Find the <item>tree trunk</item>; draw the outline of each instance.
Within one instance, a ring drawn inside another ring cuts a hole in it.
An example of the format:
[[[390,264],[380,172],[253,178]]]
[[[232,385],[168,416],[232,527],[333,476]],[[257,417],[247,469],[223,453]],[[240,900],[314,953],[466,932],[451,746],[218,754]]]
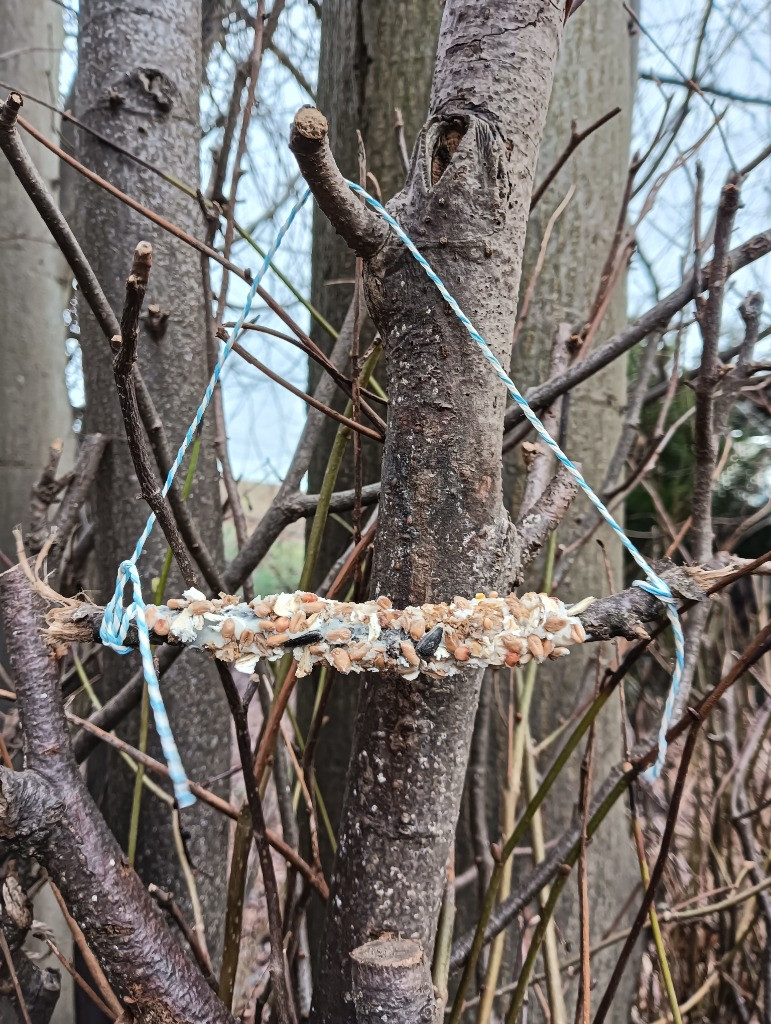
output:
[[[200,4],[161,0],[149,9],[107,0],[86,0],[81,4],[76,112],[87,124],[153,164],[196,186],[199,179]],[[207,365],[199,255],[90,184],[80,182],[78,200],[80,239],[114,309],[120,312],[135,245],[141,238],[151,241],[154,255],[147,300],[169,316],[161,330],[150,330],[146,318],[140,322],[139,365],[174,446],[182,439],[207,384]],[[129,456],[115,391],[109,347],[89,312],[81,310],[88,430],[100,430],[113,439],[102,462],[97,489],[95,586],[103,600],[112,596],[118,564],[131,553],[148,515]],[[229,767],[229,715],[214,668],[204,661],[183,658],[164,677],[163,686],[171,723],[184,765],[192,777],[214,776]],[[199,804],[182,815],[213,956],[220,947],[225,896],[228,827],[222,817]],[[197,205],[155,175],[80,132],[77,137],[80,159],[104,177],[187,231],[204,234]],[[143,878],[169,890],[190,909],[166,809],[147,797],[143,798],[136,864]],[[221,512],[211,434],[205,428],[190,505],[205,542],[218,558],[221,554]],[[103,811],[122,844],[126,842],[134,779],[118,759],[110,756],[107,780],[100,795]],[[152,581],[160,572],[167,545],[157,527],[138,563],[146,601],[152,601]],[[138,660],[104,652],[107,697],[138,669]],[[135,714],[127,728],[131,743],[137,739],[138,718]],[[179,575],[173,572],[167,592],[179,590]]]
[[[344,202],[345,189],[331,196],[315,183],[322,208],[366,261],[365,286],[370,313],[384,340],[389,362],[390,400],[373,588],[400,606],[507,586],[518,563],[511,527],[501,503],[501,432],[506,396],[467,334],[407,250],[377,222],[360,231],[363,216],[358,201]],[[444,8],[429,116],[418,140],[406,188],[389,207],[424,253],[500,359],[509,361],[528,207],[565,11],[540,0],[479,4],[471,0],[448,0]],[[350,951],[386,931],[418,940],[431,957],[448,855],[453,841],[479,688],[478,672],[438,679],[383,675],[367,679],[362,686],[313,1015],[314,1022],[353,1021]],[[302,153],[317,154],[312,143],[294,149],[313,184],[313,169]]]
[[[330,145],[343,174],[358,181],[357,130],[361,131],[366,149],[368,166],[377,179],[385,202],[404,185],[405,173],[397,147],[394,127],[396,107],[402,110],[406,145],[409,153],[427,112],[442,6],[435,0],[326,0],[323,11],[318,96],[319,107],[330,119]],[[335,831],[339,824],[358,695],[357,688],[335,686],[327,708],[328,723],[324,728],[315,771]],[[353,283],[327,285],[326,281],[353,281],[355,257],[319,210],[314,211],[312,301],[332,325],[340,328],[353,295]],[[316,582],[322,579],[351,537],[342,526],[329,521],[316,568]],[[317,452],[309,472],[309,490],[319,492],[337,425],[325,419]],[[365,441],[362,449],[366,481],[379,479],[383,446]],[[299,692],[300,716],[307,724],[314,705],[313,687],[304,687]],[[353,486],[351,445],[338,477],[338,489]],[[319,837],[324,865],[329,870],[334,856],[323,829]],[[312,333],[315,340],[328,351],[332,339],[317,326]],[[309,907],[311,933],[317,931],[318,907]],[[365,322],[362,350],[373,336],[370,322]],[[309,364],[312,385],[318,378],[314,363]],[[377,372],[382,381],[385,368],[381,365]]]
[[[402,110],[407,151],[411,150],[427,112],[442,6],[435,0],[330,0],[324,5],[319,66],[318,105],[329,118],[329,143],[344,176],[359,181],[357,130],[361,132],[367,156],[367,166],[378,181],[384,203],[403,187],[406,175],[395,138],[395,108]],[[323,215],[314,210],[312,301],[334,327],[340,328],[353,297],[354,256]],[[338,523],[329,522],[317,566],[317,580],[321,580],[351,537]],[[325,419],[320,443],[309,473],[309,489],[319,492],[337,425]],[[363,451],[368,479],[379,479],[382,446],[364,442]],[[338,809],[332,820],[338,821],[347,754],[346,748],[337,774],[329,777],[333,807]],[[352,487],[352,460],[349,453],[338,477],[339,487]],[[332,340],[316,325],[312,331],[314,339],[328,351]],[[314,362],[310,363],[310,382],[314,387],[320,372]],[[340,717],[350,727],[354,710],[342,708]],[[372,339],[371,323],[364,324],[363,347]]]
[[[523,294],[533,272],[545,229],[556,208],[574,184],[576,191],[555,225],[524,328],[512,356],[513,377],[522,390],[548,378],[551,341],[560,322],[583,323],[592,304],[622,202],[628,166],[635,69],[626,16],[621,6],[588,3],[567,25],[535,178],[538,183],[550,169],[568,141],[572,120],[581,131],[618,104],[623,111],[594,133],[578,148],[550,186],[529,221],[521,288]],[[621,431],[626,390],[626,361],[621,358],[571,393],[566,452],[582,464],[588,483],[599,489]],[[616,918],[639,877],[623,806],[619,805],[603,827],[603,857],[588,859],[592,940],[596,942]],[[581,651],[557,664],[539,667],[531,724],[535,743],[553,732],[593,690],[597,652]],[[559,597],[567,602],[609,592],[603,555],[592,538],[559,588]],[[569,823],[579,792],[580,757],[575,757],[560,776],[545,810],[546,840],[560,836]],[[621,757],[619,713],[615,705],[598,722],[594,778],[602,778]],[[567,886],[556,915],[560,930],[576,952],[578,948],[576,885]],[[601,342],[626,324],[626,291],[621,281],[595,338]],[[567,544],[580,534],[593,509],[580,495],[558,529],[558,543]],[[623,586],[622,549],[607,527],[597,534],[605,543],[616,590]],[[592,976],[601,992],[616,958],[613,949],[592,958]],[[634,972],[628,971],[616,1001],[617,1020],[626,1020],[635,982]],[[517,451],[507,461],[507,473],[522,481],[522,455]],[[525,587],[541,588],[541,567],[534,565]],[[513,487],[514,504],[517,508],[522,488]],[[615,653],[608,648],[604,664]],[[537,1000],[530,1004],[539,1013]]]
[[[66,355],[63,316],[67,301],[68,271],[63,257],[7,161],[0,157],[0,196],[3,208],[0,237],[3,258],[0,262],[0,343],[0,551],[15,562],[14,527],[21,523],[26,534],[29,525],[31,489],[47,460],[49,446],[56,437],[65,442],[59,472],[69,469],[75,448],[70,405],[65,381]],[[0,0],[0,22],[3,26],[3,78],[23,93],[28,91],[55,104],[58,100],[59,56],[63,40],[62,11],[47,0]],[[52,924],[59,946],[70,953],[71,936],[47,887],[37,895],[34,916]],[[60,169],[56,157],[30,139],[25,141],[51,193],[57,197]],[[48,136],[54,139],[61,123],[57,114],[28,101],[23,115]],[[71,977],[62,971],[61,992],[51,1020],[57,1024],[71,1020],[73,989]],[[48,955],[42,960],[46,967],[57,961]],[[0,629],[0,658],[4,656]]]
[[[17,524],[29,525],[30,491],[47,460],[49,446],[56,437],[66,441],[66,452],[59,467],[66,468],[73,454],[72,414],[65,383],[66,354],[63,315],[67,300],[67,270],[64,259],[5,158],[0,161],[0,195],[3,207],[0,236],[3,258],[0,262],[0,502],[0,551],[15,562],[15,542],[11,532]],[[23,92],[27,89],[54,104],[58,101],[59,54],[63,38],[61,11],[47,0],[0,0],[0,17],[3,27],[3,78]],[[33,141],[28,139],[30,152],[53,195],[58,193],[59,168],[57,158]],[[24,116],[49,137],[56,137],[60,118],[30,101],[24,107]]]

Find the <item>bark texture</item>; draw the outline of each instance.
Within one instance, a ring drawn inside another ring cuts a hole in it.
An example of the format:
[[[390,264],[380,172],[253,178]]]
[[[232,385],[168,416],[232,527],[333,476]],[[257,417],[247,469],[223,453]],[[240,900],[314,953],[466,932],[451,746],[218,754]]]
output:
[[[358,181],[357,130],[362,133],[369,167],[379,184],[384,202],[389,199],[404,185],[405,172],[397,147],[394,128],[396,107],[403,111],[405,143],[409,154],[427,114],[441,13],[439,0],[325,0],[322,23],[318,92],[318,106],[329,117],[329,142],[339,167],[346,176]],[[316,208],[313,225],[312,301],[334,327],[341,327],[353,296],[354,256],[323,214]],[[339,823],[358,694],[346,687],[335,686],[327,708],[328,722],[322,734],[316,772],[334,828]],[[351,537],[343,527],[329,520],[317,565],[316,582],[322,580]],[[337,426],[323,419],[318,449],[309,471],[309,490],[319,491]],[[365,481],[379,479],[382,445],[367,443],[363,445]],[[353,486],[351,445],[338,476],[338,487]],[[315,701],[311,687],[298,695],[301,717],[308,722]],[[325,869],[331,869],[333,855],[324,830],[319,837]],[[315,341],[328,351],[332,340],[318,326],[311,332]],[[312,935],[321,927],[316,907],[310,907],[309,918]],[[362,350],[372,338],[372,326],[365,316]],[[312,385],[319,378],[313,363],[309,364]],[[383,384],[386,368],[381,364],[375,372]],[[335,280],[347,280],[345,284],[327,285]]]
[[[435,1019],[435,1003],[433,985],[428,964],[420,944],[414,941],[386,936],[360,946],[351,952],[354,1001],[357,1024],[431,1024]]]
[[[381,507],[373,579],[374,593],[389,595],[396,605],[452,598],[453,594],[505,586],[517,567],[510,524],[502,508],[500,444],[505,397],[462,328],[402,244],[390,237],[365,270],[367,305],[386,346],[390,384],[389,429],[383,464]],[[425,254],[499,357],[508,362],[532,180],[561,34],[563,10],[540,2],[478,4],[469,0],[450,0],[444,7],[429,115],[414,152],[408,184],[389,207]],[[447,860],[457,818],[480,679],[473,674],[439,682],[422,677],[407,686],[397,676],[365,681],[362,687],[313,1016],[315,1022],[354,1021],[349,951],[386,930],[419,941],[431,955]]]
[[[0,390],[0,550],[15,562],[13,528],[21,523],[26,535],[30,528],[30,492],[46,462],[50,443],[59,437],[64,443],[58,472],[69,470],[75,451],[72,416],[65,379],[66,357],[64,315],[70,284],[65,260],[5,157],[0,157],[0,198],[3,214],[0,224]],[[21,91],[38,95],[52,103],[58,102],[59,57],[63,39],[62,10],[47,0],[0,0],[0,23],[2,27],[2,78]],[[21,951],[14,958],[23,988],[30,969],[38,986],[35,999],[29,999],[30,1014],[35,1023],[47,1015],[56,1024],[68,1024],[71,1015],[73,984],[69,975],[62,971],[61,994],[45,986],[47,967],[59,963],[52,957],[44,957],[45,970],[39,972]],[[36,899],[35,916],[52,924],[59,947],[69,952],[71,945],[69,931],[44,891]],[[32,157],[52,194],[58,198],[60,167],[55,157],[42,147],[27,139]],[[61,126],[58,115],[28,101],[23,116],[53,139]],[[16,1014],[9,1005],[0,1010],[2,1020]],[[4,641],[0,625],[0,657],[4,657]]]
[[[582,129],[618,104],[623,111],[581,144],[555,179],[530,218],[522,280],[523,291],[531,277],[548,221],[573,184],[576,191],[554,228],[526,323],[512,357],[514,379],[523,390],[547,379],[551,341],[560,322],[577,323],[586,320],[613,235],[622,200],[629,158],[630,125],[634,88],[634,64],[625,11],[611,4],[586,4],[567,24],[539,158],[537,180],[544,178],[568,141],[572,119]],[[599,487],[620,435],[626,390],[626,360],[621,358],[571,393],[566,451],[580,463],[591,486]],[[623,809],[620,805],[603,826],[601,856],[589,854],[590,905],[593,942],[613,922],[639,877]],[[535,742],[550,734],[592,691],[597,650],[577,652],[570,664],[540,669],[531,722]],[[602,553],[592,539],[576,561],[558,593],[567,602],[609,593]],[[571,818],[579,790],[579,757],[561,774],[545,812],[546,841],[562,835]],[[618,711],[614,705],[598,720],[595,777],[601,779],[620,757]],[[556,919],[571,948],[578,949],[576,886],[569,885],[560,899]],[[579,494],[560,527],[557,540],[565,545],[582,532],[582,523],[593,513],[587,500]],[[600,343],[626,324],[625,288],[620,284],[596,335]],[[616,590],[623,589],[622,549],[608,528],[598,534],[605,542]],[[592,958],[592,974],[601,990],[617,954],[611,949]],[[629,971],[616,1000],[618,1020],[625,1020],[635,980]],[[521,454],[507,461],[507,474],[522,479]],[[525,584],[541,583],[540,565],[535,565]],[[508,486],[515,510],[518,506],[520,489]],[[532,1013],[541,1014],[536,1000],[532,1000]]]
[[[148,7],[122,4],[113,0],[85,0],[80,7],[79,66],[75,103],[77,116],[106,136],[192,185],[198,182],[198,106],[200,83],[200,4],[163,0]],[[182,439],[206,385],[207,373],[199,256],[97,188],[80,181],[77,201],[79,238],[114,309],[120,311],[134,247],[141,238],[153,245],[154,263],[146,301],[169,313],[163,330],[152,330],[146,317],[141,322],[138,362],[173,444]],[[97,489],[95,590],[106,599],[112,594],[118,563],[130,553],[147,517],[147,506],[137,498],[139,488],[129,455],[113,381],[111,352],[93,318],[83,309],[81,314],[88,429],[113,438],[102,464]],[[164,679],[165,700],[183,762],[193,777],[219,774],[229,766],[229,717],[212,666],[182,659]],[[197,205],[153,174],[111,151],[84,133],[78,133],[78,156],[90,167],[141,202],[193,234],[203,234]],[[221,817],[199,804],[183,814],[191,860],[199,869],[197,880],[212,953],[217,955],[225,893],[225,874],[215,868],[227,859],[227,826]],[[142,810],[137,863],[141,875],[185,902],[187,890],[177,860],[166,810],[145,799]],[[207,545],[217,558],[221,550],[221,519],[211,435],[205,430],[190,506]],[[109,781],[100,797],[104,813],[120,841],[125,843],[134,778],[114,756],[109,759]],[[147,601],[153,577],[159,575],[167,545],[157,527],[139,563]],[[110,693],[136,671],[136,661],[106,652],[104,667]],[[137,718],[128,725],[131,741],[136,740]],[[180,586],[175,573],[168,587]],[[106,777],[102,768],[92,776]]]
[[[11,530],[20,523],[28,527],[31,489],[46,461],[49,446],[56,437],[68,441],[60,470],[66,470],[73,454],[72,413],[65,384],[66,358],[63,315],[67,300],[67,273],[65,261],[4,156],[0,161],[0,195],[3,211],[0,229],[0,338],[0,549],[13,561],[15,546]],[[46,0],[0,0],[3,60],[2,77],[24,93],[25,89],[52,102],[57,102],[59,53],[63,38],[61,10]],[[33,142],[29,150],[50,190],[57,195],[59,170],[57,158]],[[32,102],[25,104],[24,116],[52,138],[56,135],[60,118]]]
[[[357,129],[361,132],[367,152],[368,166],[377,179],[385,202],[404,185],[405,174],[395,140],[395,107],[402,109],[406,147],[410,151],[427,114],[442,6],[435,0],[329,0],[324,6],[319,67],[318,106],[329,118],[329,142],[343,175],[358,180]],[[323,215],[314,212],[313,249],[313,302],[336,328],[341,324],[353,295],[352,284],[327,286],[327,280],[353,279],[354,257]],[[321,334],[315,339],[329,343],[329,338]],[[314,471],[323,475],[324,462]]]

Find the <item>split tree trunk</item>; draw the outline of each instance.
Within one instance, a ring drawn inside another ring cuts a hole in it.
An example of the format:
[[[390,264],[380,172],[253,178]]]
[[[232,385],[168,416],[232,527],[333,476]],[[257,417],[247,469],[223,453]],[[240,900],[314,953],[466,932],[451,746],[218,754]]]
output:
[[[161,0],[149,8],[107,0],[83,0],[80,9],[79,68],[75,92],[77,117],[137,155],[195,186],[199,179],[200,5]],[[174,446],[182,439],[204,391],[208,377],[199,255],[92,185],[78,182],[79,238],[115,310],[120,311],[134,247],[141,238],[152,242],[154,256],[146,306],[155,302],[168,317],[163,330],[151,332],[143,318],[139,344],[139,365]],[[137,496],[139,489],[129,456],[113,380],[111,351],[90,313],[81,308],[82,338],[88,426],[113,438],[101,466],[97,490],[96,551],[96,589],[104,600],[112,595],[118,563],[131,554],[149,510]],[[229,767],[229,714],[214,669],[203,661],[183,658],[163,679],[170,719],[185,767],[193,777],[206,778]],[[89,167],[189,232],[203,234],[200,212],[195,203],[151,172],[79,132],[77,153]],[[221,816],[199,804],[183,815],[212,951],[216,957],[224,914],[228,826]],[[188,907],[187,891],[177,857],[167,809],[144,797],[136,863],[143,878],[169,890]],[[190,506],[205,541],[216,558],[221,551],[221,512],[210,432],[205,428]],[[126,842],[134,779],[118,759],[110,755],[107,781],[100,795],[103,812],[121,842]],[[152,580],[159,575],[167,545],[157,527],[139,563],[146,601],[152,601]],[[138,660],[104,652],[107,697],[138,669]],[[138,717],[133,715],[128,733],[132,743],[136,738]],[[169,593],[180,587],[176,572],[169,582]]]
[[[365,286],[370,313],[386,344],[390,386],[389,418],[373,585],[376,594],[388,594],[397,606],[507,586],[516,568],[516,542],[501,500],[501,432],[506,396],[467,334],[402,244],[370,223],[364,238],[363,218],[325,193],[323,181],[315,190],[323,208],[366,261]],[[389,206],[504,363],[508,362],[534,169],[547,108],[564,15],[562,8],[536,0],[479,4],[474,0],[450,0],[445,4],[428,120],[416,146],[407,187]],[[387,931],[418,940],[431,957],[448,855],[453,841],[479,687],[479,674],[439,681],[381,676],[362,687],[313,1016],[315,1024],[353,1021],[350,951]],[[312,178],[313,144],[294,146],[304,170]],[[341,224],[349,214],[359,224]]]

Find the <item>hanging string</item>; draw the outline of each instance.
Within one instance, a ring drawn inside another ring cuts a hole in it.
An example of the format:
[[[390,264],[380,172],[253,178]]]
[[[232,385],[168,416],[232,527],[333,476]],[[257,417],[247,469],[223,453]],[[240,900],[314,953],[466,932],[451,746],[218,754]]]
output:
[[[100,632],[101,641],[119,654],[127,654],[132,649],[124,644],[131,621],[136,623],[145,679],[148,687],[149,700],[163,752],[173,784],[176,799],[179,807],[187,807],[195,803],[170,727],[153,661],[140,578],[136,565],[155,524],[155,514],[151,513],[131,557],[120,565],[117,577],[115,593],[105,609]],[[206,413],[223,368],[249,314],[256,292],[287,232],[310,194],[307,188],[293,207],[264,258],[261,268],[252,282],[242,311],[227,342],[222,349],[203,398],[167,475],[162,492],[166,496]],[[132,585],[133,601],[124,608],[124,588],[129,581]]]
[[[655,573],[574,464],[548,432],[499,361],[430,265],[398,223],[380,203],[355,182],[347,181],[348,186],[366,202],[393,230],[425,272],[466,330],[524,415],[561,464],[565,467],[647,577],[634,583],[663,603],[672,628],[675,650],[675,666],[659,732],[657,759],[644,775],[651,782],[660,776],[667,749],[666,738],[679,692],[684,662],[683,633],[674,597],[667,583]],[[140,578],[136,565],[155,523],[155,516],[152,512],[131,557],[120,565],[113,597],[105,609],[100,633],[103,643],[122,655],[130,652],[124,641],[131,622],[136,623],[143,666],[150,703],[179,806],[183,808],[195,802],[170,728],[153,662]],[[242,311],[230,337],[221,352],[201,403],[182,443],[164,484],[162,494],[166,495],[203,419],[225,363],[249,313],[258,287],[292,223],[311,193],[307,189],[294,206],[267,253],[260,270],[252,282]],[[129,581],[132,587],[133,601],[124,608],[124,588]]]
[[[658,736],[658,753],[656,761],[643,775],[651,782],[659,778],[663,767],[667,746],[666,737],[677,701],[684,664],[684,639],[675,599],[668,585],[651,567],[586,481],[581,472],[554,440],[518,389],[482,336],[476,329],[433,269],[398,223],[381,204],[356,183],[348,180],[347,185],[369,205],[392,229],[425,272],[467,331],[526,418],[558,460],[569,472],[603,518],[613,530],[636,563],[648,579],[635,581],[634,585],[651,594],[664,604],[673,634],[675,651],[675,665]]]

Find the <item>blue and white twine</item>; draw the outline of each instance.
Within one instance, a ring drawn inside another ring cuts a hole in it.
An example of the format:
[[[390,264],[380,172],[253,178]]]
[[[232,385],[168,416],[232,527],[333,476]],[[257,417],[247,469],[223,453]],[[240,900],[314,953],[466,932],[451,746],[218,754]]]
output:
[[[154,665],[139,575],[135,565],[155,524],[156,516],[152,512],[130,558],[120,564],[115,592],[105,609],[100,630],[101,641],[121,655],[131,651],[124,643],[131,621],[136,621],[145,680],[156,727],[172,781],[177,802],[180,808],[192,805],[195,801],[172,734]],[[250,311],[255,294],[288,230],[310,194],[307,189],[293,207],[264,258],[262,265],[252,282],[241,314],[227,342],[222,349],[203,398],[169,471],[161,493],[166,496],[203,419],[226,361]],[[133,586],[133,602],[124,608],[124,587],[129,580]]]
[[[397,235],[423,269],[469,334],[534,429],[569,472],[648,578],[634,584],[652,595],[664,604],[672,629],[675,648],[675,666],[658,737],[658,754],[655,762],[643,776],[652,782],[660,777],[667,749],[666,738],[679,692],[684,663],[684,639],[675,599],[667,583],[655,573],[574,464],[553,439],[480,334],[475,328],[433,269],[398,223],[380,203],[355,182],[347,181],[348,186],[365,200]],[[171,732],[154,665],[139,576],[136,563],[154,526],[156,516],[152,513],[130,559],[120,563],[115,594],[105,609],[100,634],[103,643],[122,655],[130,652],[124,643],[130,623],[136,621],[140,650],[150,703],[179,806],[186,807],[195,802]],[[294,206],[278,233],[251,285],[242,313],[220,355],[202,401],[190,426],[165,481],[162,494],[166,495],[203,419],[226,361],[249,313],[256,292],[286,233],[311,193],[307,189]],[[133,602],[124,608],[124,586],[129,581],[133,586]]]
[[[393,230],[423,269],[469,334],[534,429],[576,481],[600,514],[615,532],[626,549],[647,577],[647,581],[635,581],[634,585],[653,595],[664,604],[672,628],[675,650],[675,666],[658,737],[658,753],[656,761],[643,776],[651,782],[660,777],[667,749],[666,738],[679,692],[684,663],[684,639],[675,599],[667,583],[656,574],[600,499],[586,481],[580,471],[553,439],[480,334],[474,327],[433,269],[398,223],[377,200],[372,197],[357,183],[347,181],[348,186],[365,200]]]

